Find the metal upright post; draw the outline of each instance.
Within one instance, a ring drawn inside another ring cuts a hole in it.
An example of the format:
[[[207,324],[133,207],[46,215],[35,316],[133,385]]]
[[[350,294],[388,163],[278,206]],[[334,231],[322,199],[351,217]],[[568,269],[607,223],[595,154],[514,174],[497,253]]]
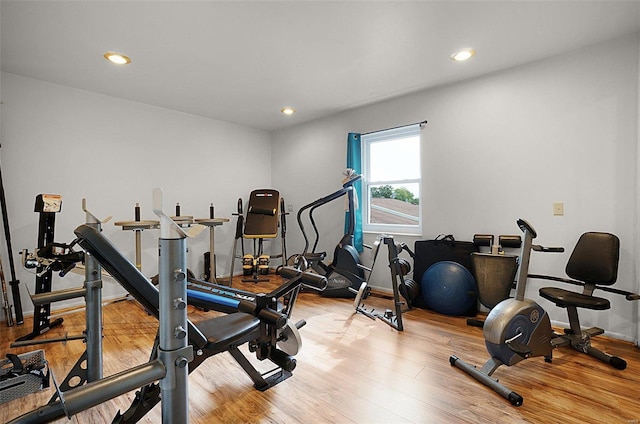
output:
[[[402,310],[402,303],[400,299],[400,287],[405,285],[399,261],[399,251],[393,237],[389,236],[384,236],[383,242],[388,246],[388,253],[391,275],[392,288],[394,296],[394,315],[395,323],[389,318],[390,322],[389,323],[399,331],[403,331]],[[402,287],[402,289],[406,292],[406,287]]]
[[[102,288],[101,267],[97,260],[90,253],[85,253],[85,279],[86,325],[87,379],[89,383],[103,378],[102,341]],[[86,209],[86,200],[82,198],[82,208],[86,215],[86,224],[100,231],[102,222]],[[107,223],[110,217],[102,221]]]
[[[537,234],[531,232],[532,229],[524,225],[521,228],[524,233],[524,239],[521,248],[520,263],[517,271],[516,282],[516,295],[515,299],[519,301],[523,301],[525,297],[526,284],[528,276],[528,272],[533,239],[535,238]]]
[[[160,382],[162,405],[162,423],[188,423],[188,364],[193,358],[193,349],[188,344],[187,332],[186,291],[187,276],[186,253],[186,233],[168,216],[164,212],[162,206],[162,193],[161,189],[155,189],[153,197],[154,212],[160,217],[159,262],[159,315],[160,323],[158,357],[166,368],[166,375]]]

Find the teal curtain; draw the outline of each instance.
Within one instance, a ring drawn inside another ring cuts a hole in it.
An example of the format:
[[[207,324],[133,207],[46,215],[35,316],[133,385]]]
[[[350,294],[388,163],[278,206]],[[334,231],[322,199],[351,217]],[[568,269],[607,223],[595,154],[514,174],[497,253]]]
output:
[[[347,152],[347,168],[353,169],[357,174],[361,174],[362,170],[361,137],[360,133],[348,133]],[[355,217],[354,240],[354,246],[358,252],[363,252],[362,210],[360,206],[359,206],[362,200],[362,181],[360,180],[354,183],[354,188],[358,206],[354,212]],[[345,215],[345,234],[348,230],[349,222],[349,212],[347,211]]]

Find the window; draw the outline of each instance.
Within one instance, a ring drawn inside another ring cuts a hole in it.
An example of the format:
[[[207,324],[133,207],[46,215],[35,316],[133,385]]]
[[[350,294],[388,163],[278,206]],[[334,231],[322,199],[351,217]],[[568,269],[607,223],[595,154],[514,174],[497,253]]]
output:
[[[420,144],[420,124],[406,126],[362,135],[363,161],[363,195],[363,231],[396,234],[400,233],[421,235],[422,231],[420,199],[421,185]]]

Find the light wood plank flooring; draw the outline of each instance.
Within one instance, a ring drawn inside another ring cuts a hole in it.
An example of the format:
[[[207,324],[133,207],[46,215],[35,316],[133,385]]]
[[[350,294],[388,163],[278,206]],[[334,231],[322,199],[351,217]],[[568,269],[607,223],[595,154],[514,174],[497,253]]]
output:
[[[640,352],[633,344],[600,336],[594,339],[594,345],[626,359],[629,367],[622,372],[568,348],[555,349],[551,365],[540,358],[532,358],[513,367],[500,367],[494,375],[505,385],[524,396],[524,405],[517,408],[458,369],[449,365],[449,355],[455,354],[469,363],[480,365],[487,359],[481,329],[467,326],[465,318],[445,316],[417,308],[404,314],[405,332],[398,332],[380,321],[373,321],[362,315],[354,315],[351,300],[323,298],[313,293],[302,293],[294,311],[294,320],[305,319],[307,324],[301,331],[303,345],[293,377],[264,392],[255,391],[249,379],[227,352],[210,358],[191,375],[189,389],[191,423],[538,423],[640,423]],[[107,305],[104,309],[104,372],[108,375],[147,361],[158,321],[148,315],[132,300]],[[82,341],[9,349],[10,342],[31,331],[31,320],[27,319],[24,325],[9,328],[0,322],[0,352],[21,353],[44,348],[50,367],[61,381],[84,350]],[[132,392],[72,417],[72,423],[110,423],[118,409],[125,410],[134,396]],[[46,403],[53,393],[52,388],[0,406],[0,422],[5,422]],[[84,312],[66,314],[64,325],[45,334],[41,338],[78,334],[84,329]],[[268,291],[272,283],[238,283],[234,287],[257,291]],[[142,422],[155,423],[162,421],[159,404]],[[366,301],[379,309],[392,306],[389,299],[371,298]],[[190,318],[196,322],[213,314],[189,308]],[[269,368],[243,349],[263,371]]]

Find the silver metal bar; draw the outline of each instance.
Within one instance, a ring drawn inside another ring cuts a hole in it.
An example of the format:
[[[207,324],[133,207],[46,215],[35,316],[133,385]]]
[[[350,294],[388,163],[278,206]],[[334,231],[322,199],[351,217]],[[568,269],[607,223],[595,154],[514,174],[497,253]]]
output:
[[[39,306],[49,304],[54,302],[72,299],[81,297],[85,297],[86,290],[83,286],[79,288],[66,289],[32,295],[31,298],[33,302],[34,306]]]
[[[187,234],[174,222],[166,214],[162,208],[162,193],[161,189],[155,189],[153,199],[154,212],[160,217],[159,260],[158,268],[159,274],[159,317],[160,321],[159,332],[158,359],[166,366],[166,375],[160,380],[162,423],[188,423],[188,363],[193,360],[193,349],[188,344],[187,330],[188,326],[186,303],[187,266],[186,261],[187,249],[186,240]]]

